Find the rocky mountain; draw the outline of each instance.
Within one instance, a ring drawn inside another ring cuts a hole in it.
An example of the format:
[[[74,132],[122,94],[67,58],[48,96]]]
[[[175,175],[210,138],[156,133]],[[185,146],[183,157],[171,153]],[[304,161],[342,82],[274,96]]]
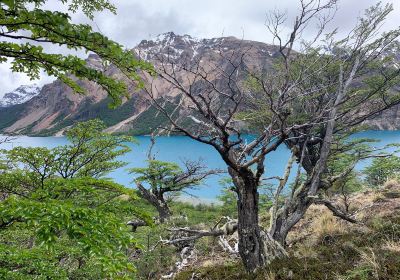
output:
[[[57,79],[55,82],[46,85],[41,89],[40,93],[25,103],[0,109],[0,132],[11,134],[46,135],[62,134],[65,128],[77,121],[81,121],[93,118],[101,118],[108,127],[108,131],[118,133],[148,134],[162,123],[167,123],[166,119],[151,106],[147,96],[144,92],[134,90],[136,86],[129,82],[130,98],[125,100],[121,106],[114,110],[108,108],[109,100],[105,92],[99,86],[87,81],[79,81],[80,86],[86,89],[87,94],[81,95],[73,93],[71,89]],[[181,36],[170,32],[158,36],[151,40],[144,40],[131,50],[139,57],[156,64],[161,56],[180,63],[189,63],[197,58],[224,67],[229,67],[223,60],[223,56],[234,51],[246,51],[245,64],[249,67],[259,70],[264,70],[270,68],[277,54],[277,47],[259,42],[242,40],[232,37],[228,37],[208,39],[195,39],[188,35]],[[400,128],[400,107],[376,117],[371,123],[375,128],[394,129]],[[104,69],[99,57],[92,54],[87,58],[87,62],[91,67],[102,70],[108,75],[124,80],[124,76],[116,68],[111,66]],[[180,93],[162,80],[157,80],[155,85],[159,94],[173,98]],[[388,114],[392,121],[387,121]],[[184,78],[183,73],[180,78]]]
[[[22,85],[13,91],[5,94],[1,99],[0,97],[0,107],[9,107],[15,105],[24,103],[28,101],[39,94],[41,89],[38,85],[34,84],[32,85]]]
[[[105,92],[95,84],[87,81],[79,81],[80,86],[86,89],[87,94],[81,95],[73,93],[71,89],[57,79],[56,81],[43,87],[38,95],[25,103],[1,109],[0,114],[0,132],[12,134],[45,135],[61,134],[65,128],[76,122],[96,117],[101,119],[107,124],[109,132],[128,132],[136,134],[147,134],[161,123],[167,121],[151,106],[147,96],[142,92],[135,91],[135,86],[128,83],[130,88],[130,99],[124,100],[123,105],[114,110],[108,108],[109,101]],[[152,40],[144,40],[131,50],[138,56],[156,64],[155,57],[161,55],[177,61],[189,61],[198,58],[215,63],[223,63],[220,52],[228,53],[233,50],[247,50],[247,64],[260,68],[269,67],[278,48],[263,43],[251,41],[245,41],[232,37],[208,39],[196,39],[186,35],[180,36],[170,32],[158,36]],[[111,66],[104,70],[100,59],[95,55],[89,55],[87,62],[91,67],[103,70],[106,74],[121,79],[125,78],[117,69]],[[157,88],[160,93],[172,97],[176,96],[178,92],[162,81],[158,81]]]

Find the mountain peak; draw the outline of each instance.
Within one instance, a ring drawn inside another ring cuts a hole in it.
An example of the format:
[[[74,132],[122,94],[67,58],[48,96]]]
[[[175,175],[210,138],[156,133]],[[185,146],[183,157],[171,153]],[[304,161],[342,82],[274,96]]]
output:
[[[171,40],[177,38],[184,38],[192,40],[194,40],[194,38],[187,34],[181,35],[173,33],[175,32],[169,31],[171,32],[162,33],[156,36],[154,40],[152,41],[157,41],[159,42]]]
[[[224,50],[230,49],[234,49],[241,46],[237,46],[242,40],[232,37],[223,37],[208,39],[200,39],[186,34],[182,35],[179,35],[173,32],[167,32],[158,35],[151,39],[141,41],[133,50],[139,57],[145,60],[151,60],[156,56],[162,56],[166,57],[170,60],[175,60],[183,58],[186,59],[192,59],[211,50],[218,52],[223,44]]]
[[[7,107],[15,105],[24,103],[28,101],[40,93],[41,87],[40,88],[37,84],[33,84],[31,85],[22,85],[17,88],[13,91],[5,94],[0,100],[0,107]]]
[[[138,47],[144,47],[156,45],[170,46],[180,42],[183,42],[187,44],[191,44],[196,43],[202,41],[187,34],[181,35],[179,35],[171,31],[169,32],[159,34],[156,36],[147,40],[143,40],[139,43]]]

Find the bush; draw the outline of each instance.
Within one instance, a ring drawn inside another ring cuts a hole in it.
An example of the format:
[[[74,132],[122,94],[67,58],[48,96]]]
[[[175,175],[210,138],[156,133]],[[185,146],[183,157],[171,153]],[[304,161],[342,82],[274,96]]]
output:
[[[375,186],[379,186],[384,184],[388,179],[395,178],[399,175],[400,171],[400,157],[394,155],[387,157],[381,158],[377,158],[373,160],[371,165],[364,169],[364,173],[366,176],[365,181],[370,185]]]

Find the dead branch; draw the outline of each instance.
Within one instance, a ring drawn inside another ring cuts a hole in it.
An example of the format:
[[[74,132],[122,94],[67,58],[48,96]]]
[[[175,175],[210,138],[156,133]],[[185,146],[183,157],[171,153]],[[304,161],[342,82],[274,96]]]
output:
[[[219,236],[218,244],[222,247],[223,250],[228,252],[233,255],[238,255],[239,251],[238,250],[238,239],[236,238],[234,238],[235,240],[234,246],[231,246],[229,243],[232,239],[233,238],[227,239],[223,236]]]
[[[315,199],[313,200],[314,204],[319,204],[324,205],[331,211],[333,215],[349,222],[354,223],[358,223],[358,221],[351,216],[346,213],[336,206],[331,202],[327,200],[323,199]]]
[[[161,279],[170,279],[174,278],[176,274],[189,265],[191,260],[195,261],[196,259],[196,253],[194,249],[190,247],[184,247],[181,251],[179,255],[180,255],[180,261],[176,262],[174,269],[168,274],[161,276]]]
[[[168,240],[162,240],[162,243],[166,245],[176,245],[180,243],[184,243],[191,242],[204,237],[217,237],[225,235],[232,235],[237,229],[238,225],[236,220],[231,219],[228,217],[222,217],[228,220],[223,226],[219,227],[215,226],[208,230],[203,230],[188,228],[190,227],[171,228],[167,230],[175,234],[178,233],[182,233],[186,236],[179,237]],[[220,223],[222,218],[215,224],[217,225]]]

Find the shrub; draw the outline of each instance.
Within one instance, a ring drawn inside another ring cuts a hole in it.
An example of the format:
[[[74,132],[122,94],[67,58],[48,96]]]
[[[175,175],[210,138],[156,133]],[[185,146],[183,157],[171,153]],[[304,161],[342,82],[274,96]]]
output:
[[[399,175],[400,171],[400,157],[394,155],[387,157],[381,158],[377,158],[373,160],[371,165],[364,169],[364,173],[366,176],[365,180],[369,184],[373,186],[379,186],[385,183],[389,178],[395,178]]]

